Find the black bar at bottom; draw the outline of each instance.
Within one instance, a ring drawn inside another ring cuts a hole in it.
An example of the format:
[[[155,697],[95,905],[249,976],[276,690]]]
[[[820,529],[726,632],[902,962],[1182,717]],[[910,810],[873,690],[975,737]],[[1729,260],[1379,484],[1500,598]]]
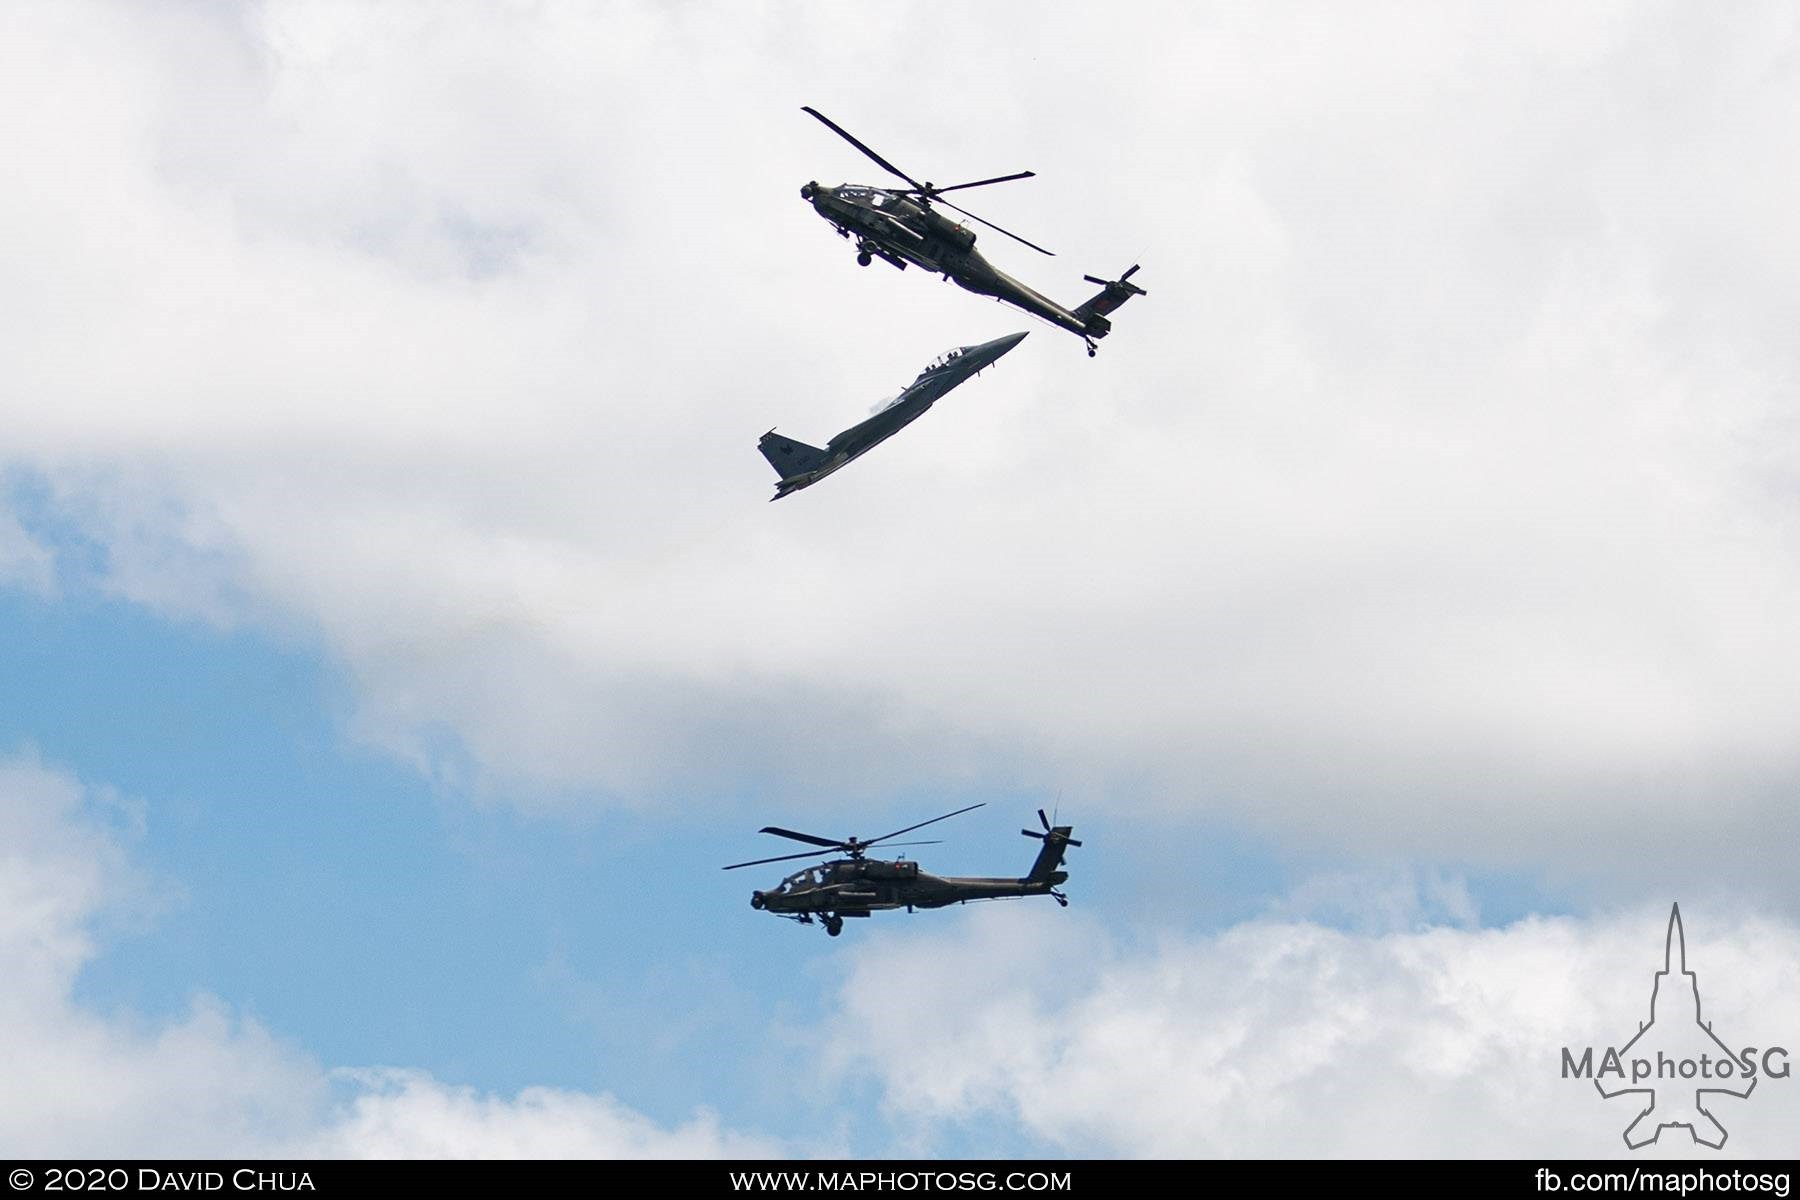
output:
[[[11,1196],[56,1196],[72,1193],[131,1195],[180,1193],[336,1195],[375,1189],[504,1189],[506,1193],[557,1192],[595,1186],[749,1196],[954,1194],[1008,1196],[1094,1195],[1116,1189],[1265,1188],[1401,1192],[1455,1188],[1455,1193],[1515,1197],[1709,1197],[1789,1197],[1791,1161],[1696,1158],[1685,1160],[1223,1160],[1073,1160],[609,1161],[113,1160],[14,1159],[0,1163]]]

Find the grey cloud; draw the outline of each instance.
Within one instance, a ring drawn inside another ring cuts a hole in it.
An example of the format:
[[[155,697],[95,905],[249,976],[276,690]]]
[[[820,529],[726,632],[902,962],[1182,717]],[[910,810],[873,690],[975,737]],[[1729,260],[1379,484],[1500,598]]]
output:
[[[1775,4],[1703,21],[1689,8],[1484,10],[1135,9],[1103,30],[1063,13],[958,12],[955,40],[899,16],[795,8],[702,21],[647,5],[599,24],[570,9],[530,18],[473,7],[419,29],[391,14],[350,31],[313,7],[270,5],[222,34],[190,22],[149,35],[105,9],[37,17],[4,72],[15,95],[60,96],[77,46],[110,69],[76,104],[8,105],[6,132],[40,168],[0,203],[8,227],[39,232],[9,251],[9,318],[22,335],[0,387],[28,401],[9,419],[4,461],[49,478],[111,555],[113,588],[161,611],[303,632],[357,681],[363,733],[430,765],[446,731],[483,787],[526,795],[543,787],[617,804],[712,791],[745,770],[821,806],[844,774],[871,793],[942,784],[1088,789],[1100,802],[1257,824],[1284,838],[1630,875],[1789,829],[1800,674],[1794,522],[1795,167],[1784,155],[1795,19]],[[986,195],[976,210],[1054,244],[1057,260],[1000,259],[1057,296],[1142,258],[1147,288],[1096,362],[1048,331],[893,445],[813,494],[770,507],[758,431],[837,427],[943,347],[1017,327],[1016,318],[934,281],[857,268],[794,195],[805,178],[866,178],[872,169],[797,113],[816,102],[912,168],[946,179],[1033,166],[1040,178]],[[1786,868],[1754,851],[1750,870],[1778,882]],[[1015,56],[967,60],[1003,33]],[[895,53],[871,60],[869,20]],[[243,53],[191,55],[224,36]]]

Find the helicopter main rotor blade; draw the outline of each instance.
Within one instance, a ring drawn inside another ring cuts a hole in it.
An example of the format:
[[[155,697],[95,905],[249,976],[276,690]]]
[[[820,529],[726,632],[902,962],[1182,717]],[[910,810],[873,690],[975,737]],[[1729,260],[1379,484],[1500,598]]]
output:
[[[809,106],[803,106],[803,111],[813,116],[861,151],[874,162],[886,170],[911,184],[915,189],[924,190],[923,185],[889,162],[843,128],[821,113]]]
[[[801,859],[817,858],[838,852],[839,848],[834,847],[829,850],[822,850],[748,861],[726,866],[722,870],[730,870],[750,866]]]
[[[930,194],[934,196],[949,192],[1027,178],[1035,177],[1035,172],[1027,170],[1021,172],[943,187],[933,187]]]
[[[846,849],[841,845],[835,845],[830,849],[768,858],[728,865],[722,870],[729,870],[756,865],[810,858],[822,857]],[[928,840],[892,844],[891,848],[943,844],[941,840]]]
[[[858,844],[865,848],[912,831],[925,826],[975,809],[984,806],[985,802],[981,802],[943,815],[860,843]]]
[[[987,227],[1048,256],[1055,256],[1054,253],[1024,238],[973,214],[948,201],[942,201],[946,206]]]
[[[845,843],[839,840],[827,839],[778,827],[764,827],[758,832],[771,834],[814,845],[836,849],[845,848]]]

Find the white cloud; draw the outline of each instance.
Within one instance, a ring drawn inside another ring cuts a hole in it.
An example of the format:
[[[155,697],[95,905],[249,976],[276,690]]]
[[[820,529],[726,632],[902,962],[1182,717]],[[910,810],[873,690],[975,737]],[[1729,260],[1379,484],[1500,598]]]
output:
[[[1588,918],[1531,918],[1496,930],[1436,923],[1467,916],[1468,897],[1454,881],[1430,874],[1415,881],[1340,877],[1297,890],[1273,916],[1204,936],[1115,937],[1077,910],[992,905],[917,935],[886,926],[845,942],[841,990],[806,1039],[820,1052],[819,1103],[837,1086],[860,1096],[873,1081],[896,1144],[923,1154],[958,1127],[1018,1145],[997,1121],[1054,1150],[1081,1155],[1594,1155],[1616,1151],[1633,1102],[1599,1100],[1588,1084],[1559,1078],[1560,1047],[1620,1044],[1646,1015],[1667,913],[1646,907]],[[0,1049],[9,1067],[0,1088],[0,1150],[43,1156],[159,1155],[732,1157],[795,1153],[795,1147],[729,1129],[705,1109],[673,1127],[647,1118],[611,1095],[538,1087],[496,1096],[400,1068],[325,1070],[312,1055],[203,994],[173,1021],[96,1011],[72,998],[76,977],[97,952],[96,931],[120,910],[135,913],[155,890],[135,872],[128,849],[130,809],[27,757],[0,760]],[[1707,1018],[1731,1045],[1793,1046],[1800,1013],[1800,927],[1707,901],[1686,908],[1688,950]],[[1749,1099],[1716,1101],[1732,1152],[1771,1157],[1793,1152],[1800,1082],[1766,1078]],[[1363,918],[1356,933],[1317,924],[1312,912]],[[1671,1131],[1652,1156],[1683,1153],[1680,1133]]]
[[[530,1087],[511,1097],[474,1092],[413,1070],[325,1071],[314,1057],[206,995],[196,996],[187,1014],[169,1022],[89,1009],[71,995],[76,977],[96,953],[95,927],[118,909],[140,908],[146,886],[135,874],[117,821],[106,821],[107,796],[88,794],[74,778],[26,758],[0,759],[0,981],[0,1061],[0,1152],[34,1157],[271,1155],[408,1157],[651,1156],[663,1157],[760,1156],[776,1152],[775,1143],[725,1130],[705,1111],[674,1127],[659,1125],[608,1095]]]
[[[1099,28],[1081,11],[815,8],[434,8],[432,16],[276,3],[151,19],[126,6],[30,8],[0,45],[0,133],[26,170],[6,195],[0,310],[14,334],[0,462],[44,475],[60,508],[110,549],[110,587],[161,611],[316,635],[357,684],[363,733],[437,771],[464,761],[495,787],[585,791],[632,803],[761,781],[805,803],[943,782],[1072,788],[1124,805],[1240,817],[1288,839],[1629,873],[1670,849],[1783,844],[1800,711],[1793,338],[1800,177],[1783,154],[1795,95],[1792,8],[1751,5],[1722,21],[1674,6],[1389,9],[1137,7]],[[1060,297],[1142,255],[1146,288],[1097,362],[1047,328],[905,436],[816,491],[771,506],[753,438],[765,427],[824,437],[942,348],[1029,324],[913,272],[860,271],[796,196],[804,179],[872,178],[875,169],[797,111],[814,102],[908,167],[945,180],[1033,166],[1040,179],[984,194],[977,210],[1064,252],[1032,264],[988,236],[995,258]],[[1754,851],[1752,877],[1786,878],[1772,851]]]
[[[311,1155],[397,1158],[507,1157],[620,1158],[766,1157],[775,1151],[771,1142],[722,1130],[716,1117],[703,1113],[675,1129],[665,1129],[608,1096],[536,1087],[507,1100],[443,1084],[419,1072],[361,1072],[352,1077],[361,1090],[344,1119],[300,1148]]]
[[[10,512],[0,511],[0,587],[16,587],[41,595],[51,594],[55,584],[55,561],[52,552],[31,536]]]
[[[834,1062],[851,1077],[877,1080],[888,1112],[926,1139],[952,1121],[977,1130],[1010,1120],[1053,1150],[1083,1156],[1365,1156],[1590,1157],[1627,1152],[1620,1135],[1642,1106],[1629,1097],[1603,1101],[1588,1082],[1560,1078],[1561,1047],[1621,1046],[1648,1017],[1653,973],[1661,966],[1666,909],[1646,908],[1582,918],[1530,918],[1496,930],[1429,926],[1350,934],[1297,918],[1251,921],[1208,936],[1123,943],[1085,918],[1022,907],[984,912],[955,931],[887,938],[856,948],[830,1028]],[[1685,906],[1688,952],[1706,1017],[1730,1046],[1795,1046],[1800,1023],[1800,928],[1790,922]],[[1711,1108],[1729,1133],[1725,1152],[1777,1159],[1795,1153],[1800,1080],[1765,1078],[1746,1099],[1715,1099]],[[1674,1128],[1639,1156],[1653,1158],[1705,1153]]]
[[[76,976],[95,951],[95,922],[139,903],[147,885],[134,875],[117,831],[95,816],[93,804],[74,780],[26,758],[0,760],[0,978],[0,1036],[8,1068],[0,1097],[0,1144],[14,1153],[55,1154],[201,1153],[206,1148],[259,1143],[275,1130],[307,1118],[323,1097],[319,1072],[302,1056],[208,997],[198,997],[185,1017],[161,1026],[88,1012],[70,1000]]]

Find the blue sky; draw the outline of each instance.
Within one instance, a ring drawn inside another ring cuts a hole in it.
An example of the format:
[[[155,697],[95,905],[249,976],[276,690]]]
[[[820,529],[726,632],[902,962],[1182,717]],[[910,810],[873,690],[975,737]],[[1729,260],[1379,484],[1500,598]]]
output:
[[[815,1100],[787,1119],[768,1115],[809,1056],[808,1029],[830,1001],[835,944],[753,914],[744,900],[757,879],[719,873],[723,860],[766,849],[741,819],[700,830],[676,814],[525,817],[434,784],[347,736],[345,683],[316,652],[249,633],[160,619],[79,585],[52,598],[12,590],[4,597],[0,719],[5,743],[105,783],[134,860],[151,876],[146,910],[117,916],[74,995],[83,1006],[165,1020],[209,992],[332,1064],[404,1064],[486,1090],[608,1087],[657,1120],[678,1121],[702,1098],[738,1124],[775,1133],[799,1116],[841,1124],[856,1149],[883,1146],[877,1096],[859,1098],[872,1111],[849,1119]],[[1129,932],[1138,911],[1157,912],[1157,930],[1209,933],[1266,910],[1291,880],[1332,864],[1284,861],[1265,841],[1215,832],[1165,849],[1078,857],[1076,903]],[[1032,847],[1005,837],[1044,799],[994,794],[944,845],[916,851],[933,868],[964,873],[1023,871]],[[1491,922],[1543,901],[1500,878],[1470,886]],[[1051,1147],[981,1128],[950,1134],[944,1152],[1040,1151]],[[1097,849],[1133,835],[1128,825],[1062,812]],[[1324,923],[1354,924],[1356,913],[1320,911]],[[897,801],[874,824],[913,815]],[[57,547],[77,562],[84,546]],[[954,990],[930,1002],[958,1005]],[[957,922],[956,911],[921,920]]]
[[[677,814],[525,817],[441,787],[347,737],[345,683],[317,653],[245,632],[163,620],[87,589],[47,598],[14,590],[5,596],[0,704],[5,742],[105,783],[134,860],[151,875],[146,911],[118,915],[74,994],[79,1005],[166,1020],[209,992],[332,1064],[409,1065],[481,1089],[508,1093],[530,1085],[614,1090],[651,1118],[676,1122],[702,1101],[746,1128],[777,1134],[797,1120],[824,1121],[865,1153],[889,1145],[876,1093],[853,1086],[835,1097],[868,1109],[848,1116],[816,1098],[781,1116],[813,1050],[808,1031],[831,1001],[835,943],[753,914],[744,899],[756,880],[719,873],[723,860],[765,849],[741,819],[700,830]],[[1266,911],[1295,879],[1340,863],[1284,860],[1264,841],[1214,830],[1178,844],[1078,857],[1078,906],[1118,925],[1128,945],[1139,913],[1155,912],[1155,930],[1207,934]],[[1031,847],[1006,837],[1041,798],[996,794],[942,846],[915,851],[930,867],[961,873],[1023,871]],[[1490,924],[1545,907],[1545,897],[1522,882],[1471,878],[1468,892]],[[1055,1152],[1054,1145],[978,1125],[939,1134],[941,1153]],[[1096,849],[1134,836],[1128,824],[1064,812]],[[1316,920],[1354,927],[1364,914],[1322,906]],[[894,803],[874,823],[909,819],[905,803]],[[926,1001],[952,1010],[962,1002],[954,988]],[[955,911],[922,920],[956,922]]]
[[[1555,1071],[1557,1047],[1635,1024],[1670,900],[1683,901],[1709,1007],[1759,1045],[1800,1036],[1800,898],[1791,873],[1800,699],[1792,321],[1800,175],[1785,158],[1797,27],[1787,8],[1513,9],[1503,30],[1483,6],[1130,6],[1102,29],[1080,8],[580,7],[301,5],[277,0],[160,13],[108,3],[17,8],[0,47],[0,142],[25,169],[1,207],[1,311],[11,335],[0,371],[0,972],[12,975],[0,1146],[29,1154],[1607,1153],[1623,1121]],[[1144,287],[1092,362],[1078,340],[934,280],[856,264],[796,194],[806,179],[868,181],[876,169],[798,110],[816,104],[924,179],[1038,170],[974,207],[1059,252],[1046,259],[982,236],[996,263],[1060,298],[1140,261]],[[752,912],[747,894],[783,871],[719,866],[783,850],[760,825],[866,836],[981,801],[918,858],[947,874],[1023,871],[1039,805],[1076,826],[1069,910],[1024,901],[854,923],[839,940]],[[852,469],[775,506],[754,437],[771,426],[814,439],[857,420],[943,349],[1031,328],[1018,352]],[[1729,1121],[1744,1153],[1791,1150],[1795,1089],[1773,1079]]]

